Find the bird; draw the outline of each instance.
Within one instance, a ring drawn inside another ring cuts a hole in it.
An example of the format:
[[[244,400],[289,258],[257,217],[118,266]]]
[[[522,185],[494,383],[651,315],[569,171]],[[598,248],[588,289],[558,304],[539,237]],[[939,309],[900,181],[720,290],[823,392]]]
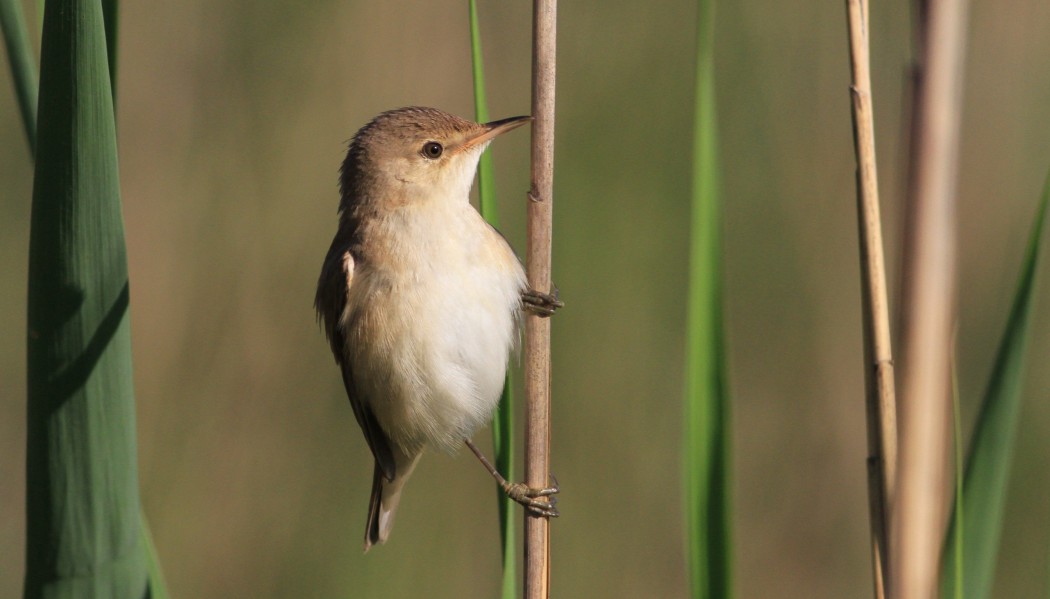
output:
[[[404,485],[427,447],[454,453],[465,442],[508,495],[538,517],[558,516],[552,500],[559,487],[534,488],[505,480],[471,441],[471,436],[492,417],[503,388],[508,361],[518,341],[520,322],[525,311],[545,318],[563,306],[556,293],[531,290],[519,259],[505,238],[470,205],[469,196],[481,154],[494,138],[533,120],[525,115],[482,124],[433,108],[413,106],[383,112],[361,127],[351,140],[340,170],[338,227],[322,265],[314,305],[337,364],[353,411],[375,461],[365,534],[365,551],[388,540]]]

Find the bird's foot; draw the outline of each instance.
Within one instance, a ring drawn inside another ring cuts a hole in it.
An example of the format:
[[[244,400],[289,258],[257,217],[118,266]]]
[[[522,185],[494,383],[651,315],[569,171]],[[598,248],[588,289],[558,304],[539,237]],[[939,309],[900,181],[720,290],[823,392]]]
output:
[[[558,299],[558,290],[556,285],[552,293],[543,293],[530,288],[522,292],[521,296],[523,309],[533,313],[541,317],[548,317],[554,314],[557,309],[564,307],[564,303]]]
[[[554,484],[550,487],[542,488],[532,488],[523,483],[504,483],[503,489],[511,499],[520,504],[534,516],[547,517],[556,517],[560,515],[556,507],[556,495],[561,489],[552,474],[551,478]]]

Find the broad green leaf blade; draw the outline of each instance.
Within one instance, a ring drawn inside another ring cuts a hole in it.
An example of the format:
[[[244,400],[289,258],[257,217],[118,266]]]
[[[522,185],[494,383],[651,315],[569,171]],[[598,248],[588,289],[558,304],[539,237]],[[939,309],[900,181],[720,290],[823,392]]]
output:
[[[512,378],[509,369],[492,427],[495,467],[508,480],[514,480],[513,463],[513,415],[514,403]],[[503,570],[501,593],[502,599],[512,599],[517,596],[515,546],[514,503],[497,485],[497,496],[501,538]],[[469,0],[469,12],[473,82],[475,106],[475,121],[486,122],[489,120],[485,92],[480,33],[477,13],[476,0]],[[479,159],[478,186],[480,213],[494,227],[498,227],[498,220],[491,150],[486,150]]]
[[[721,293],[720,210],[718,194],[718,170],[714,70],[714,0],[698,0],[698,16],[696,102],[694,128],[692,214],[687,335],[686,457],[687,481],[688,556],[692,594],[694,598],[719,599],[731,596],[731,562],[729,496],[729,400],[726,388]]]
[[[135,418],[131,360],[128,275],[121,209],[112,98],[101,4],[96,0],[50,0],[46,5],[43,28],[38,139],[31,222],[28,309],[27,365],[28,369],[26,598],[141,598],[150,596],[147,558],[141,530],[136,457]]]
[[[1029,240],[1012,306],[976,423],[966,461],[963,488],[964,511],[960,519],[954,514],[947,534],[944,556],[954,555],[956,543],[963,544],[962,596],[968,599],[982,599],[990,596],[997,557],[1020,403],[1025,363],[1025,352],[1030,334],[1030,322],[1042,231],[1050,195],[1050,176],[1048,176]],[[953,559],[943,559],[941,597],[956,597],[957,567]]]
[[[5,42],[7,54],[14,83],[20,111],[31,154],[35,152],[36,144],[37,98],[38,89],[35,63],[29,41],[20,0],[0,0],[0,27]]]

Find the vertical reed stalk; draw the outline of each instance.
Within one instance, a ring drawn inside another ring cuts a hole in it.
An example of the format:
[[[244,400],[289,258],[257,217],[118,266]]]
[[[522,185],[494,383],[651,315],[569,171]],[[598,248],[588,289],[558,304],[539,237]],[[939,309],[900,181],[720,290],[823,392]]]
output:
[[[956,229],[955,224],[959,126],[961,110],[966,4],[964,0],[930,0],[920,7],[921,69],[915,97],[911,138],[911,165],[908,195],[908,216],[905,240],[902,321],[903,359],[901,440],[896,502],[893,507],[890,569],[891,595],[895,599],[932,599],[936,593],[944,526],[949,438],[951,334],[955,303]]]
[[[492,426],[495,467],[506,480],[514,480],[513,463],[513,427],[514,398],[512,378],[509,367],[503,390]],[[513,519],[515,503],[497,483],[495,487],[498,505],[503,571],[501,595],[504,599],[512,599],[517,596],[516,575],[515,531]],[[468,5],[470,28],[473,83],[476,121],[484,123],[489,120],[485,89],[481,42],[476,0],[469,0]],[[499,227],[498,209],[495,196],[494,173],[491,150],[486,150],[480,158],[478,170],[478,194],[480,211],[484,219],[494,227]]]
[[[847,0],[847,8],[852,79],[851,86],[853,127],[857,167],[857,202],[860,248],[867,418],[869,519],[871,528],[873,575],[876,598],[883,599],[886,595],[886,585],[888,577],[888,525],[895,481],[897,444],[896,411],[888,300],[877,175],[870,68],[868,0]]]
[[[959,393],[958,374],[955,348],[957,335],[953,334],[951,361],[953,443],[954,467],[954,497],[953,524],[949,526],[949,531],[945,546],[951,548],[951,555],[944,555],[945,560],[950,559],[953,567],[950,572],[952,589],[951,593],[942,593],[943,599],[963,599],[964,543],[965,533],[964,486],[963,475],[964,471],[963,440],[961,417],[961,402]],[[942,588],[949,582],[942,573]],[[951,543],[952,535],[956,535],[957,542]]]
[[[556,0],[534,0],[533,22],[532,105],[531,181],[527,204],[527,243],[526,266],[528,282],[533,289],[545,292],[551,291],[551,244],[552,240],[556,41]],[[526,454],[525,475],[527,484],[533,488],[547,487],[549,478],[550,408],[550,319],[527,314],[525,326],[524,369],[526,404]],[[525,513],[525,599],[546,599],[549,595],[549,524],[547,519]]]
[[[20,111],[31,154],[35,154],[36,142],[37,102],[38,87],[36,70],[31,50],[20,0],[0,0],[0,32],[4,39],[9,63],[14,82]]]
[[[730,402],[727,388],[721,295],[721,208],[719,199],[718,144],[714,72],[715,0],[700,0],[697,4],[696,71],[693,128],[691,211],[686,362],[685,432],[684,452],[688,538],[687,556],[692,597],[696,599],[726,599],[732,595],[731,565],[732,561],[730,501]]]

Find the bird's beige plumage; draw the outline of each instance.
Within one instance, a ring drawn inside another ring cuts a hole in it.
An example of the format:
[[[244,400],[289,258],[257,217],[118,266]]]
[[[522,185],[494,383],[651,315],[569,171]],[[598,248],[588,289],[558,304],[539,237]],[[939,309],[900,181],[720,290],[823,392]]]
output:
[[[469,202],[469,193],[481,152],[494,137],[527,121],[527,116],[488,124],[474,123],[435,109],[414,107],[382,113],[355,134],[342,167],[339,226],[321,269],[315,304],[340,370],[356,418],[375,459],[372,491],[364,548],[387,540],[402,488],[426,446],[452,451],[490,419],[502,389],[508,358],[517,339],[517,325],[527,287],[522,266],[504,238],[486,223]]]

